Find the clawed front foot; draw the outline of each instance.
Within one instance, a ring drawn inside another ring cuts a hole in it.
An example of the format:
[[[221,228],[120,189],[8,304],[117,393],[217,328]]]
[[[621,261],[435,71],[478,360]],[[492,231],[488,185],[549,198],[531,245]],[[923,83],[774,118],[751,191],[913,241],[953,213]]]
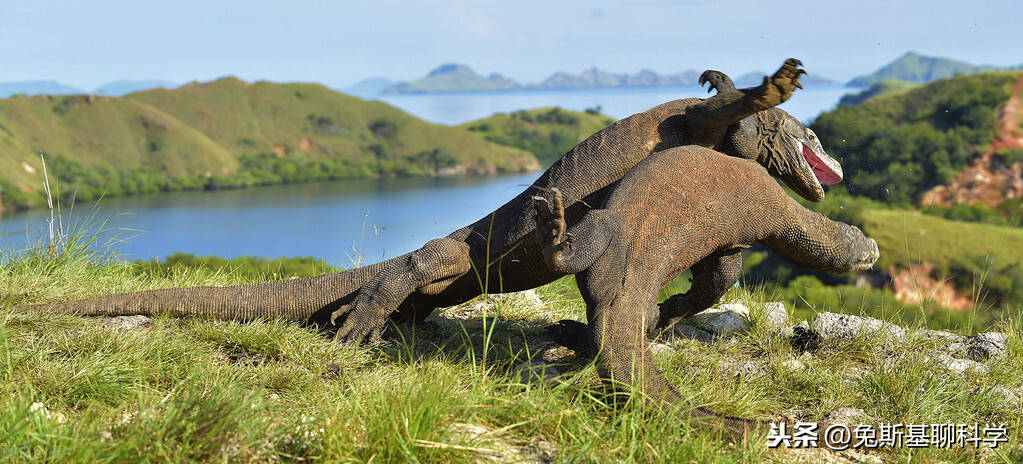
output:
[[[806,74],[805,70],[801,68],[802,64],[798,59],[790,58],[785,61],[782,67],[771,76],[765,77],[761,87],[764,92],[763,98],[767,101],[770,106],[774,106],[788,100],[796,88],[802,89],[804,85],[798,80],[801,75]]]
[[[353,302],[343,306],[331,314],[330,322],[335,328],[340,320],[344,321],[335,335],[335,341],[351,345],[366,343],[371,345],[379,343],[386,325],[388,315],[384,308],[368,303],[362,303],[358,297]]]
[[[876,241],[865,236],[859,228],[851,225],[843,224],[847,243],[849,243],[851,260],[848,264],[848,271],[861,271],[871,268],[879,258],[879,250]]]
[[[533,196],[534,217],[536,224],[536,235],[543,248],[543,254],[549,267],[554,270],[563,268],[565,263],[570,256],[571,246],[574,241],[574,236],[566,231],[566,224],[562,193],[556,188],[552,188],[552,201],[540,196]]]

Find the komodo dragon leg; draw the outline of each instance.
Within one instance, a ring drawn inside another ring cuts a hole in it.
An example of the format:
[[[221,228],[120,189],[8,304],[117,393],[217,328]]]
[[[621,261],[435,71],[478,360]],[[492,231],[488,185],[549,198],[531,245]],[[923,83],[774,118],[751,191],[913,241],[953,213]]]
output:
[[[589,267],[607,248],[621,227],[609,210],[592,210],[568,232],[565,225],[562,193],[554,187],[551,200],[538,196],[533,197],[537,223],[536,233],[543,247],[546,264],[551,269],[564,274],[575,274]],[[652,306],[647,318],[647,331],[652,333],[655,329],[666,327],[684,317],[703,311],[719,301],[722,296],[737,282],[742,270],[741,248],[730,248],[715,252],[693,265],[690,269],[693,275],[692,284],[688,292],[672,296],[658,306]],[[556,342],[577,351],[585,347],[589,329],[583,322],[565,319],[548,328],[547,333]]]
[[[681,319],[705,310],[720,301],[721,297],[738,281],[742,270],[742,259],[741,248],[729,248],[715,252],[699,261],[690,268],[692,275],[692,284],[689,290],[685,293],[673,295],[658,306],[658,317],[651,317],[647,320],[656,321],[656,326],[650,329],[664,328],[669,326]]]
[[[543,254],[546,266],[550,269],[563,274],[576,274],[590,267],[610,246],[613,238],[621,235],[621,224],[611,212],[603,209],[591,210],[567,232],[562,193],[558,188],[550,188],[551,201],[539,195],[533,197],[533,204],[537,226],[534,233],[543,247]],[[589,327],[584,323],[569,319],[564,319],[546,329],[549,338],[581,355],[589,355]]]
[[[358,290],[355,298],[332,313],[329,321],[335,326],[339,317],[347,316],[335,336],[338,340],[368,340],[372,343],[379,341],[388,316],[414,292],[429,295],[441,290],[449,283],[471,270],[472,264],[467,243],[447,238],[441,238],[428,241],[421,249],[405,255],[405,263],[399,267],[387,267],[377,274]]]
[[[656,307],[656,290],[643,295],[630,292],[628,288],[637,288],[637,281],[628,282],[616,275],[625,262],[619,248],[612,248],[591,268],[581,273],[580,288],[587,303],[587,316],[591,346],[590,351],[596,354],[598,364],[606,377],[616,386],[639,393],[644,403],[659,407],[679,404],[682,396],[653,361],[653,355],[646,337],[648,323],[643,311],[637,311],[637,307]],[[700,424],[720,428],[737,437],[744,437],[751,431],[765,429],[764,424],[743,418],[719,414],[706,407],[698,407],[686,412],[689,418]],[[594,291],[604,293],[603,297],[593,295]]]
[[[709,130],[719,132],[722,136],[727,128],[753,114],[776,106],[788,100],[796,88],[803,88],[798,77],[807,72],[799,67],[803,65],[798,59],[790,58],[771,76],[765,76],[760,86],[744,89],[736,89],[730,78],[723,73],[713,70],[705,71],[700,77],[699,84],[709,83],[709,90],[715,89],[719,92],[714,96],[690,107],[686,112],[686,124],[694,130],[705,132]]]
[[[833,273],[842,273],[870,269],[879,257],[877,243],[872,239],[868,238],[855,226],[832,220],[821,214],[807,209],[793,199],[786,196],[778,214],[783,220],[777,221],[768,231],[767,235],[759,240],[782,258],[797,265],[822,272]]]

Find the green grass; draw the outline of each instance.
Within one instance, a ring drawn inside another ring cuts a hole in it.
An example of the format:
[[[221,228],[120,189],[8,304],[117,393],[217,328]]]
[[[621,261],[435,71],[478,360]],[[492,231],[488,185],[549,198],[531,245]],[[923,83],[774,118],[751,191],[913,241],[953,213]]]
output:
[[[1023,229],[948,220],[916,212],[899,210],[870,210],[864,214],[864,232],[878,242],[881,256],[876,267],[885,272],[891,267],[906,268],[928,262],[933,264],[937,278],[949,278],[974,301],[981,301],[995,307],[1018,308],[1023,299]]]
[[[102,320],[28,313],[12,308],[18,304],[166,286],[222,285],[266,279],[239,270],[181,266],[141,273],[139,266],[72,249],[38,249],[16,256],[6,254],[0,280],[0,462],[483,462],[545,457],[561,462],[790,462],[803,454],[771,450],[756,444],[731,444],[709,429],[692,427],[678,411],[657,413],[631,401],[615,406],[590,362],[566,356],[560,361],[561,381],[544,384],[523,384],[514,366],[551,350],[542,327],[563,317],[583,318],[584,308],[570,278],[537,289],[544,307],[524,306],[514,300],[501,300],[483,313],[452,316],[471,307],[454,308],[431,317],[433,325],[392,329],[391,340],[379,347],[342,347],[316,331],[276,320],[243,324],[202,319],[156,318],[152,326],[126,330],[106,327]],[[671,349],[656,359],[688,401],[683,408],[707,404],[721,412],[765,419],[817,420],[838,407],[860,407],[878,421],[1007,423],[1012,443],[985,457],[990,463],[1018,459],[1023,427],[1021,407],[999,403],[995,385],[1023,394],[1021,321],[1018,316],[995,327],[1010,333],[1008,355],[988,362],[988,375],[956,376],[921,361],[935,343],[913,338],[903,346],[883,347],[868,337],[828,345],[801,356],[779,335],[758,325],[749,333],[707,345],[692,340],[668,339]],[[976,462],[976,451],[957,448],[871,452],[883,461]],[[728,296],[756,307],[767,296],[738,289]],[[786,363],[796,358],[807,367],[795,370]]]

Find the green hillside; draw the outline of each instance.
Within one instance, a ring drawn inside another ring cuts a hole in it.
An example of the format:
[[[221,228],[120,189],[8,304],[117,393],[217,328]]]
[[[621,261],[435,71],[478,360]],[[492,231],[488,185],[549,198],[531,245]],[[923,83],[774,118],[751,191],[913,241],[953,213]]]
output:
[[[155,89],[122,97],[78,96],[16,97],[0,101],[0,194],[6,207],[17,209],[41,204],[42,168],[38,153],[46,154],[51,184],[59,184],[66,197],[77,191],[78,198],[185,189],[233,187],[295,181],[380,176],[478,174],[527,171],[540,168],[535,158],[524,151],[491,143],[469,131],[428,123],[381,102],[363,100],[311,84],[246,83],[233,77],[210,82],[190,84],[173,90]]]
[[[967,165],[969,158],[986,148],[994,135],[993,118],[996,110],[1009,99],[1011,85],[1019,73],[1001,72],[963,76],[937,81],[902,92],[873,98],[854,106],[843,105],[818,117],[811,126],[830,154],[840,160],[847,175],[843,183],[851,194],[865,196],[893,204],[909,206],[915,203],[921,193],[936,185],[943,184]]]
[[[901,92],[915,87],[920,84],[908,82],[898,79],[886,79],[875,83],[867,89],[859,92],[847,94],[842,97],[839,102],[840,105],[857,105],[865,101],[875,97]]]
[[[599,109],[592,109],[585,112],[576,112],[555,108],[541,108],[539,109],[518,111],[509,114],[499,113],[487,118],[463,124],[460,127],[479,134],[488,140],[499,144],[523,149],[532,153],[544,164],[550,164],[587,137],[613,123],[614,119],[599,113]]]
[[[895,210],[870,210],[864,216],[864,231],[877,242],[882,255],[875,268],[885,271],[890,267],[907,268],[925,263],[933,264],[936,275],[950,277],[957,288],[969,295],[978,289],[991,303],[1023,304],[1023,229],[947,220],[913,211]]]

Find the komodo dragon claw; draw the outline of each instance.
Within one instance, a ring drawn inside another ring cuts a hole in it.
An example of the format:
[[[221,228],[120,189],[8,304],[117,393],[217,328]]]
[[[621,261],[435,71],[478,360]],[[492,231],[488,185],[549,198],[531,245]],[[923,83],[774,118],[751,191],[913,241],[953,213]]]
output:
[[[371,345],[376,344],[381,341],[383,331],[387,322],[387,317],[383,311],[358,311],[354,309],[357,300],[342,306],[331,314],[330,321],[335,328],[339,319],[343,318],[344,322],[335,334],[334,340],[349,345],[356,345],[364,343]]]
[[[764,85],[772,87],[780,93],[783,101],[787,100],[791,95],[795,88],[803,89],[802,83],[798,80],[801,75],[806,74],[805,70],[801,68],[802,64],[800,60],[792,58],[788,58],[785,62],[772,76],[764,78]]]
[[[536,223],[536,232],[538,240],[545,247],[549,246],[552,252],[559,252],[569,247],[575,240],[573,234],[566,232],[567,228],[564,209],[563,195],[558,188],[552,188],[552,201],[540,196],[533,196],[534,205],[534,219]]]
[[[700,76],[698,80],[698,85],[702,87],[705,84],[709,84],[707,91],[709,93],[714,90],[720,92],[725,91],[736,90],[733,81],[725,74],[719,71],[713,70],[705,70]]]

